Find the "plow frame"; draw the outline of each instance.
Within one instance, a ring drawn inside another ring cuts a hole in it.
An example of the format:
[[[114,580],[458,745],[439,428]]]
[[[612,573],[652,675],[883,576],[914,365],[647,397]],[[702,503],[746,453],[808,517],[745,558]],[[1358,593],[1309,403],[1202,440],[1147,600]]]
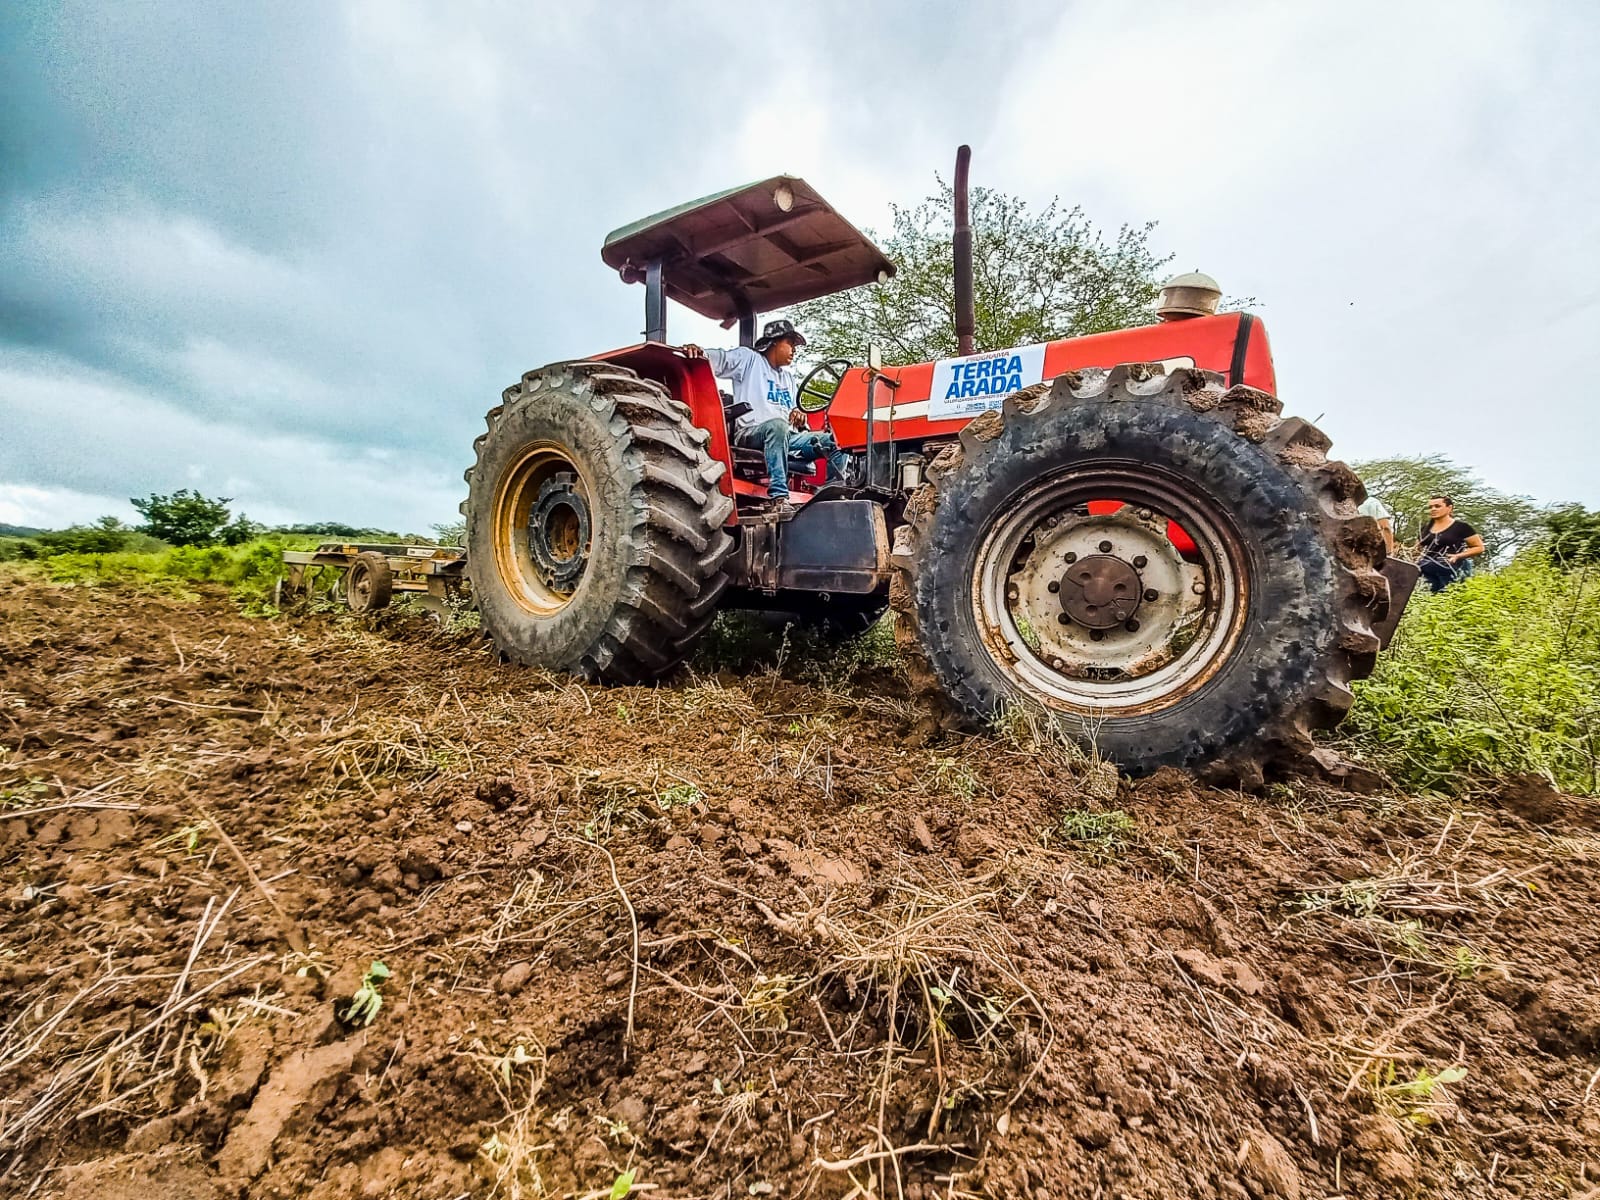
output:
[[[392,592],[412,596],[432,612],[447,613],[450,600],[459,594],[465,581],[466,551],[460,547],[382,543],[325,542],[312,551],[284,551],[282,557],[287,569],[276,591],[279,604],[285,593],[309,596],[320,589],[338,593],[341,579],[361,554],[381,554],[389,565]],[[326,589],[318,588],[330,570],[334,576]],[[349,603],[344,594],[337,594],[340,601]]]

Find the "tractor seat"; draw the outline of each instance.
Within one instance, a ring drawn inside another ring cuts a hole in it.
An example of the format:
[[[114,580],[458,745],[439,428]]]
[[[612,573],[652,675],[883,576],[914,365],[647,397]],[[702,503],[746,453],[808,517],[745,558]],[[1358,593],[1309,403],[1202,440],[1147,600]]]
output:
[[[743,479],[756,484],[768,483],[768,474],[764,451],[736,445],[734,441],[734,429],[737,418],[748,412],[751,407],[746,403],[733,404],[728,393],[722,393],[728,442],[732,467],[735,478]],[[790,457],[791,485],[804,490],[808,484],[802,479],[796,478],[802,471],[796,458]],[[815,468],[814,461],[809,467]]]
[[[759,484],[767,482],[768,478],[764,453],[759,450],[736,445],[734,441],[735,426],[737,418],[749,412],[751,406],[746,403],[733,404],[730,393],[721,392],[732,468],[735,477]]]

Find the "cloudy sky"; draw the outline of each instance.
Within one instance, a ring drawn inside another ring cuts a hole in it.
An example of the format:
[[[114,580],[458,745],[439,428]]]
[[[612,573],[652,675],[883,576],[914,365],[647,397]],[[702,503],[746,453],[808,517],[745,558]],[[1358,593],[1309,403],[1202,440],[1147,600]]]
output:
[[[1393,3],[833,2],[796,5],[358,0],[262,4],[9,0],[0,22],[0,522],[56,525],[129,510],[126,497],[190,485],[268,522],[327,519],[413,530],[453,518],[482,412],[528,367],[636,340],[643,300],[598,261],[609,229],[690,197],[783,171],[802,175],[860,225],[886,227],[889,201],[916,202],[967,140],[977,182],[1044,204],[1057,194],[1105,226],[1156,219],[1155,247],[1261,301],[1288,410],[1320,420],[1346,458],[1444,452],[1503,489],[1600,507],[1590,364],[1600,312],[1600,7],[1577,3]],[[707,324],[676,310],[670,335],[712,341]]]

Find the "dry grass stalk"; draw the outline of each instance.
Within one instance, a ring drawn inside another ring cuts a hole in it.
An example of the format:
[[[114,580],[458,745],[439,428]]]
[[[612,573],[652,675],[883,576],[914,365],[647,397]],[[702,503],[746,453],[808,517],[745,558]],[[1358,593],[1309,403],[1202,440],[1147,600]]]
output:
[[[170,978],[170,974],[130,975],[110,967],[29,1031],[13,1019],[0,1042],[0,1081],[36,1057],[49,1053],[52,1043],[76,1036],[84,1048],[65,1048],[57,1053],[54,1072],[42,1089],[16,1102],[19,1112],[8,1115],[0,1129],[0,1148],[20,1156],[67,1121],[125,1107],[129,1101],[188,1071],[205,1085],[192,1030],[182,1028],[182,1019],[207,1007],[211,996],[250,971],[274,960],[272,955],[259,955],[210,968],[218,976],[203,986],[187,991],[189,980],[200,971],[197,960],[218,929],[240,890],[236,889],[218,909],[213,896],[197,924],[189,956],[164,1000],[150,1018],[119,1037],[113,1028],[121,1025],[115,1009],[103,1030],[91,1030],[69,1022],[67,1014],[87,1009],[87,1002],[130,993],[136,986]],[[99,1102],[73,1113],[71,1109],[92,1082],[98,1081]],[[41,997],[28,1011],[37,1015],[45,1003]],[[16,1086],[0,1084],[0,1090],[16,1095]]]
[[[827,1028],[835,1047],[848,1040],[867,1009],[876,1009],[887,1031],[876,1088],[878,1145],[840,1164],[818,1168],[843,1171],[867,1165],[876,1171],[879,1194],[904,1194],[899,1162],[902,1154],[935,1149],[949,1152],[951,1145],[933,1142],[948,1111],[966,1096],[982,1096],[1006,1056],[1002,1042],[1015,1037],[1041,1041],[1030,1069],[998,1107],[1009,1110],[1041,1069],[1055,1036],[1045,1007],[1026,982],[1015,956],[1015,939],[994,911],[1001,894],[988,890],[971,891],[954,875],[932,884],[898,876],[868,906],[832,911],[827,903],[797,915],[782,915],[760,900],[754,902],[770,926],[786,936],[821,947],[815,971],[785,987],[784,1003],[835,982],[862,1003],[855,1020],[843,1036]],[[888,1138],[887,1100],[903,1061],[921,1050],[932,1058],[936,1090],[926,1128],[927,1143],[896,1148]],[[982,1078],[952,1081],[946,1066],[956,1043],[977,1049],[991,1064]],[[984,994],[980,980],[994,980],[995,994]]]
[[[548,1194],[540,1170],[539,1155],[553,1150],[553,1143],[537,1141],[538,1104],[547,1076],[548,1060],[545,1046],[530,1038],[517,1041],[505,1053],[495,1054],[478,1038],[458,1054],[477,1063],[487,1074],[506,1114],[497,1123],[496,1132],[479,1146],[479,1155],[492,1173],[491,1195],[509,1200],[521,1200],[525,1197],[543,1197]]]
[[[622,1052],[623,1061],[626,1062],[634,1030],[640,965],[640,935],[637,915],[630,897],[620,880],[615,859],[609,850],[596,842],[567,836],[562,839],[600,851],[606,859],[612,884],[627,914],[630,924],[631,946],[631,961],[630,984]]]

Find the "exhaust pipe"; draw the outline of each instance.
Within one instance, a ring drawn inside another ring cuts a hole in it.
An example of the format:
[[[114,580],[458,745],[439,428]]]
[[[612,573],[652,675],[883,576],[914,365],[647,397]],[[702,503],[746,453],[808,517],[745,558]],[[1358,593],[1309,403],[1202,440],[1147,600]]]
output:
[[[975,353],[975,320],[973,290],[972,234],[968,200],[968,180],[971,151],[969,146],[961,145],[958,149],[954,180],[954,235],[953,240],[954,270],[955,324],[958,341],[958,355],[965,356]]]

